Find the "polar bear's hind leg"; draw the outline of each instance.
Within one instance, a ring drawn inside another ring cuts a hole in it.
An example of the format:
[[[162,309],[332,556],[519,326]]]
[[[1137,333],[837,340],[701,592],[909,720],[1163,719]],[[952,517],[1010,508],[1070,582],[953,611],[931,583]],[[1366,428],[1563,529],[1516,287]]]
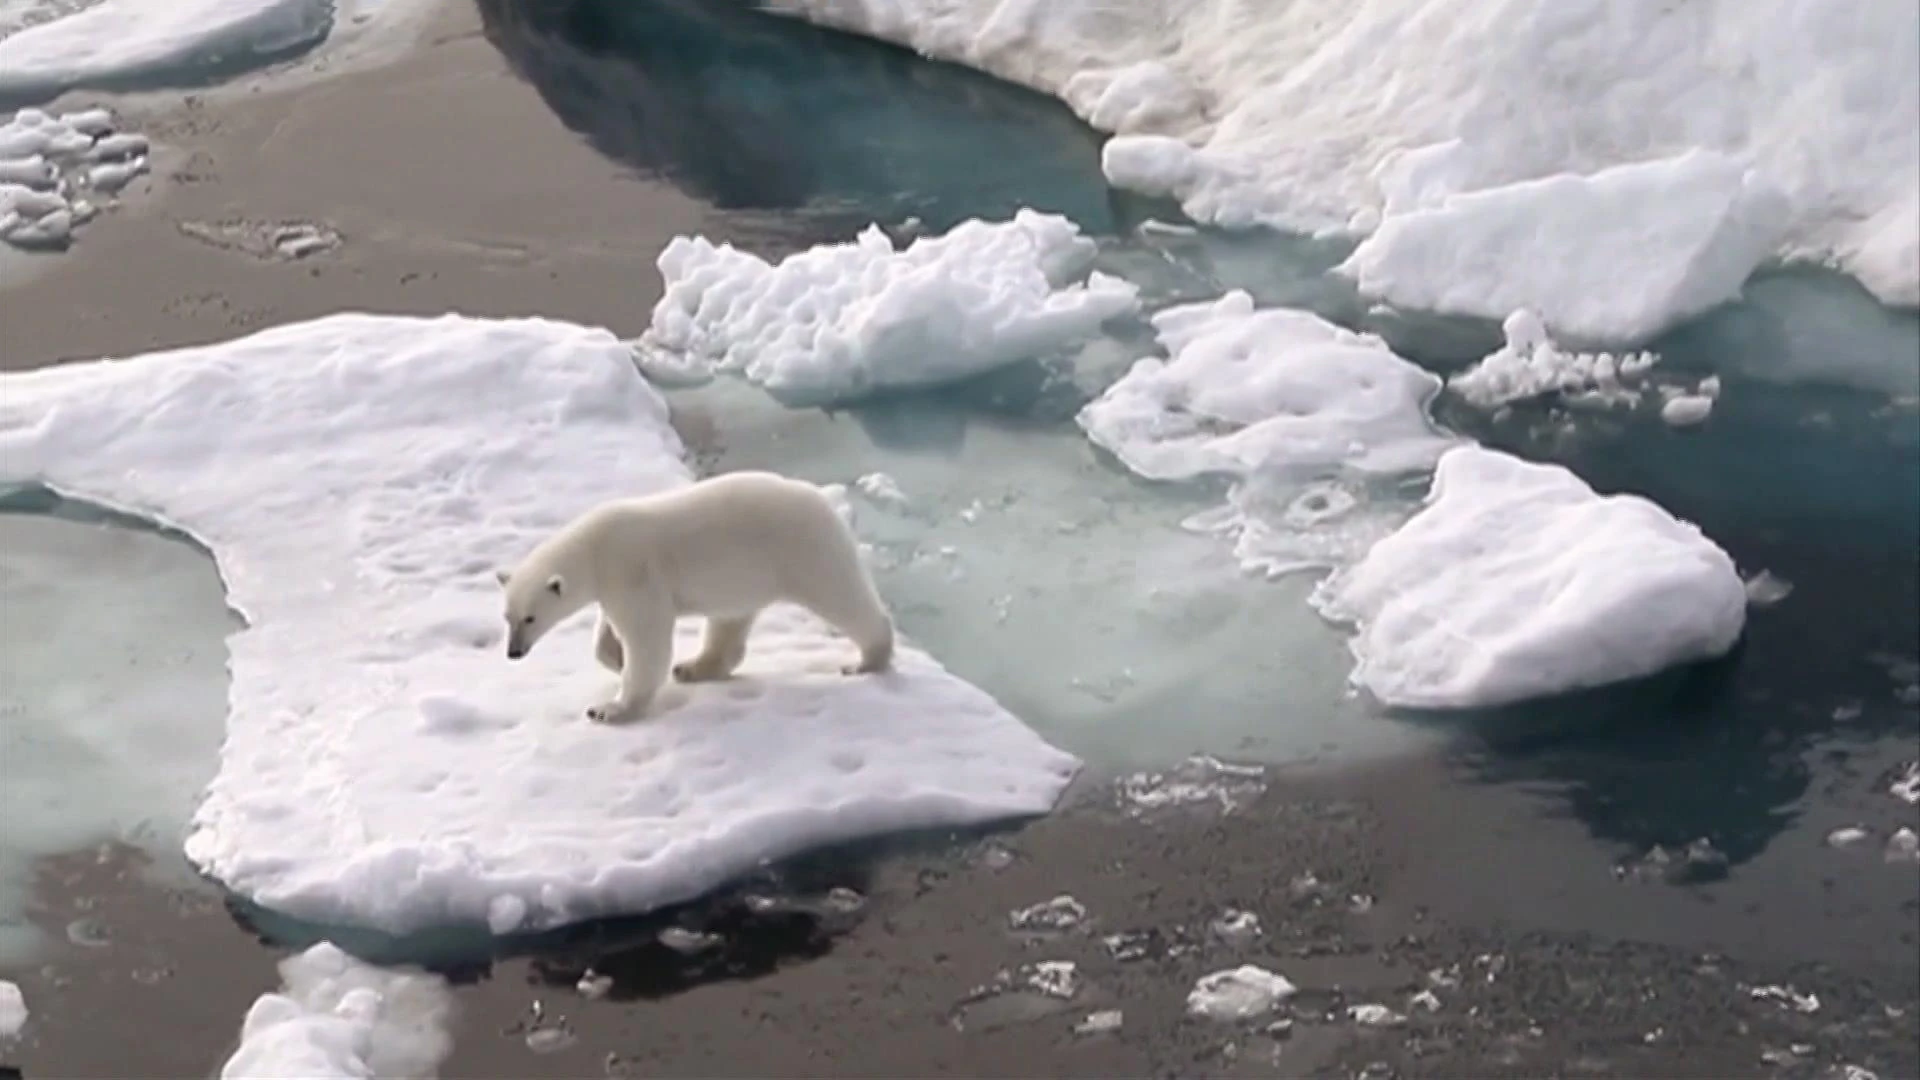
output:
[[[677,680],[685,682],[715,681],[730,677],[746,657],[748,639],[757,613],[736,617],[708,617],[702,651],[693,659],[675,666],[672,673]]]

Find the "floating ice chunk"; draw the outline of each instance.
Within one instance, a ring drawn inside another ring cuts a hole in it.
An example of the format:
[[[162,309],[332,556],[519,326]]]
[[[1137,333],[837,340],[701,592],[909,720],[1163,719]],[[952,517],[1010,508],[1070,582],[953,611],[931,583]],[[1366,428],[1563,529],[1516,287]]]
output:
[[[1227,945],[1237,948],[1246,948],[1261,937],[1263,931],[1258,916],[1251,912],[1234,909],[1229,909],[1211,922],[1209,929],[1214,936]]]
[[[1453,441],[1430,424],[1426,407],[1441,385],[1437,378],[1397,356],[1378,338],[1341,329],[1303,310],[1255,310],[1251,295],[1238,289],[1215,301],[1172,307],[1155,314],[1153,324],[1169,359],[1143,358],[1076,418],[1091,439],[1141,477],[1177,482],[1211,474],[1234,478],[1226,506],[1191,519],[1188,528],[1234,537],[1236,558],[1246,570],[1273,575],[1300,568],[1342,564],[1378,532],[1357,524],[1369,516],[1356,490],[1369,478],[1426,470]]]
[[[1810,1014],[1818,1011],[1822,1005],[1817,994],[1800,992],[1790,985],[1761,985],[1747,988],[1747,993],[1752,999],[1762,1001],[1771,1001],[1799,1013]]]
[[[1178,138],[1164,135],[1131,135],[1112,138],[1102,149],[1102,172],[1112,185],[1152,196],[1172,196],[1190,187],[1202,169],[1194,148]]]
[[[283,989],[260,996],[246,1014],[238,1047],[220,1071],[221,1080],[290,1077],[318,1080],[433,1076],[452,1045],[447,1026],[453,1003],[443,979],[410,969],[380,969],[359,962],[326,941],[280,963]]]
[[[1354,680],[1390,706],[1454,708],[1495,705],[1646,676],[1678,664],[1720,656],[1733,647],[1744,627],[1747,594],[1729,556],[1698,530],[1637,495],[1599,496],[1574,474],[1556,465],[1534,464],[1482,447],[1460,447],[1442,457],[1425,507],[1397,532],[1376,544],[1358,564],[1323,581],[1314,600],[1327,617],[1356,624]]]
[[[1144,478],[1176,481],[1211,473],[1243,477],[1261,470],[1317,471],[1340,465],[1374,473],[1415,470],[1430,466],[1449,444],[1429,423],[1424,407],[1440,388],[1439,379],[1397,356],[1378,337],[1343,330],[1308,312],[1291,309],[1256,310],[1250,294],[1237,289],[1218,300],[1169,308],[1151,320],[1170,359],[1145,358],[1079,414],[1078,422],[1092,440]]]
[[[1782,601],[1794,591],[1791,583],[1763,569],[1744,581],[1744,587],[1750,604],[1756,607],[1769,607]]]
[[[1908,804],[1920,804],[1920,760],[1905,764],[1896,770],[1887,790],[1894,797]]]
[[[1667,399],[1662,406],[1660,415],[1664,423],[1676,427],[1692,427],[1705,422],[1711,416],[1715,398],[1700,394],[1678,394]]]
[[[21,109],[0,125],[0,242],[26,250],[66,248],[76,227],[95,215],[93,204],[73,198],[74,187],[82,182],[104,195],[116,191],[147,168],[145,156],[88,167],[101,146],[137,146],[143,156],[149,144],[143,135],[111,132],[111,116],[104,108],[66,114],[57,119],[38,109]],[[0,53],[9,42],[0,41]]]
[[[1668,327],[1739,296],[1742,285],[1755,268],[1780,246],[1791,213],[1785,199],[1737,159],[1696,149],[1671,158],[1607,169],[1589,176],[1560,175],[1451,196],[1437,206],[1389,215],[1337,270],[1354,278],[1362,293],[1407,309],[1498,319],[1522,306],[1537,312],[1550,332],[1585,341],[1633,343],[1649,339]]]
[[[1884,850],[1884,859],[1888,862],[1920,862],[1920,834],[1910,827],[1903,826],[1890,835]]]
[[[9,981],[0,980],[0,1039],[15,1039],[23,1029],[29,1015],[24,996],[18,985]]]
[[[1049,900],[1009,913],[1009,924],[1014,930],[1059,932],[1072,929],[1084,923],[1088,914],[1084,905],[1070,895],[1062,894]]]
[[[1405,1016],[1381,1004],[1374,1003],[1350,1006],[1347,1011],[1350,1019],[1363,1026],[1396,1026],[1405,1023]]]
[[[606,332],[542,320],[414,319],[341,314],[210,346],[0,376],[0,479],[46,486],[176,525],[209,547],[248,626],[231,637],[229,712],[219,771],[198,807],[185,845],[191,861],[241,896],[295,917],[401,932],[449,922],[516,932],[690,899],[767,860],[895,829],[949,827],[1047,812],[1079,764],[918,650],[903,646],[894,672],[866,679],[841,675],[847,644],[798,608],[776,607],[764,615],[739,678],[724,684],[668,688],[645,724],[599,726],[581,715],[612,678],[592,660],[592,618],[570,620],[523,663],[507,664],[495,648],[446,628],[499,617],[493,574],[584,508],[602,500],[689,482],[664,401],[636,373],[628,349]],[[699,628],[686,625],[677,647],[692,652]]]
[[[1137,310],[1137,289],[1126,281],[1088,270],[1095,246],[1065,217],[1021,209],[1010,222],[967,221],[942,236],[919,238],[898,251],[878,227],[869,227],[850,243],[820,245],[773,264],[724,244],[716,246],[702,237],[676,237],[657,259],[666,287],[639,346],[743,375],[788,402],[815,404],[858,398],[881,390],[934,385],[961,379],[1014,362],[1048,355],[1095,334],[1103,321]]]
[[[1657,354],[1645,352],[1619,354],[1570,352],[1555,345],[1537,314],[1524,308],[1511,312],[1503,322],[1504,346],[1448,379],[1448,386],[1471,404],[1488,409],[1550,394],[1577,395],[1603,402],[1639,400],[1638,380],[1660,361]]]
[[[855,482],[855,488],[870,500],[884,505],[903,506],[909,501],[896,480],[891,476],[883,472],[875,472],[860,476]]]
[[[1123,1028],[1124,1014],[1121,1009],[1094,1011],[1073,1028],[1073,1034],[1080,1036],[1090,1036],[1115,1032]]]
[[[132,0],[103,0],[67,15],[22,30],[0,40],[0,97],[48,98],[73,87],[119,85],[251,56],[264,59],[286,54],[324,39],[333,22],[334,0],[169,0],[165,4]]]
[[[1852,847],[1869,838],[1871,834],[1865,828],[1857,826],[1843,826],[1831,830],[1826,838],[1827,845],[1836,848],[1847,848]]]
[[[1201,977],[1187,997],[1188,1014],[1219,1021],[1240,1021],[1269,1013],[1296,992],[1296,987],[1284,977],[1254,965],[1243,966],[1217,972]]]

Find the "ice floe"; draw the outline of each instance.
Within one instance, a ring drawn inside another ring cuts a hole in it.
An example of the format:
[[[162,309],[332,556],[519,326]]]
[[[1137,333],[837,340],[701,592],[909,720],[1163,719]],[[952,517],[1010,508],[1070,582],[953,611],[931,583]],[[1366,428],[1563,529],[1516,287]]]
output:
[[[943,235],[915,239],[899,250],[878,227],[869,227],[848,243],[819,245],[776,262],[701,237],[676,237],[657,258],[665,289],[637,346],[643,353],[663,354],[658,366],[693,373],[705,366],[742,375],[790,404],[826,404],[894,390],[954,382],[1013,362],[1049,356],[1094,335],[1105,320],[1135,312],[1139,303],[1134,285],[1090,269],[1095,247],[1067,218],[1023,209],[1010,222],[965,221]]]
[[[959,825],[1047,812],[1079,765],[914,647],[903,648],[895,672],[859,679],[839,674],[847,644],[799,609],[770,609],[737,680],[669,691],[646,722],[617,727],[589,723],[581,713],[612,677],[592,660],[590,617],[558,627],[551,647],[515,665],[504,662],[494,573],[590,503],[688,481],[664,402],[636,373],[629,349],[606,332],[550,321],[338,315],[209,346],[0,376],[0,457],[6,476],[179,527],[210,549],[246,627],[231,637],[228,737],[185,844],[193,863],[248,899],[294,916],[402,932],[440,923],[482,924],[501,934],[689,899],[760,863],[810,847],[900,829]],[[678,647],[690,652],[698,628],[687,624]]]
[[[1672,666],[1719,656],[1730,650],[1744,629],[1748,595],[1730,556],[1699,531],[1637,495],[1600,496],[1563,466],[1532,463],[1481,447],[1459,447],[1442,457],[1425,507],[1400,529],[1374,546],[1359,563],[1330,577],[1316,593],[1316,603],[1330,618],[1356,624],[1354,680],[1389,706],[1442,709],[1497,705],[1648,676]]]

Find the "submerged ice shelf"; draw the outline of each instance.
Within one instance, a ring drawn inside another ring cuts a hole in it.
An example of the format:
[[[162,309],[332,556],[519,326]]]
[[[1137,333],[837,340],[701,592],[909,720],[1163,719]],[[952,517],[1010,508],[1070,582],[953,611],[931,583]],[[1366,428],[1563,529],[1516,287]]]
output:
[[[1836,264],[1890,304],[1920,305],[1920,11],[1906,0],[1872,0],[1840,7],[1820,0],[1708,0],[1680,5],[1651,0],[1307,0],[1276,6],[1218,0],[1116,6],[1096,0],[1028,4],[989,0],[773,0],[772,10],[891,41],[1052,93],[1113,137],[1105,147],[1106,174],[1119,185],[1178,198],[1194,219],[1235,229],[1254,224],[1365,236],[1402,214],[1425,215],[1396,227],[1398,249],[1480,251],[1471,277],[1521,291],[1541,268],[1588,267],[1562,284],[1608,269],[1603,255],[1625,237],[1607,221],[1528,234],[1604,193],[1606,171],[1697,150],[1722,157],[1781,195],[1777,209],[1753,218],[1767,255]],[[1717,289],[1691,286],[1632,309],[1580,309],[1583,327],[1615,344]],[[1639,253],[1641,263],[1669,281],[1697,277],[1706,247],[1655,245]],[[1499,259],[1476,206],[1499,212],[1524,258]],[[1661,221],[1708,188],[1656,189],[1643,221]],[[1527,185],[1563,174],[1569,202]],[[1719,276],[1733,274],[1747,249],[1740,259],[1714,257]],[[1578,308],[1579,297],[1563,293],[1554,300]],[[1475,192],[1485,202],[1448,205]]]
[[[20,512],[0,513],[0,704],[9,720],[0,730],[0,893],[0,962],[24,961],[43,941],[21,916],[38,860],[112,840],[135,845],[156,856],[156,869],[172,868],[197,795],[214,772],[221,738],[226,686],[224,637],[235,628],[211,560],[187,542],[147,529],[116,524],[68,506],[62,516]]]
[[[248,626],[232,636],[227,741],[185,844],[189,859],[244,897],[289,916],[403,932],[439,923],[484,924],[499,934],[686,900],[757,864],[811,847],[901,829],[965,825],[1047,812],[1079,766],[992,700],[909,645],[889,675],[843,677],[845,643],[797,608],[768,611],[738,680],[669,691],[645,723],[619,727],[589,723],[581,710],[605,691],[584,617],[555,630],[550,647],[517,665],[503,660],[494,572],[592,501],[685,482],[689,476],[662,400],[635,372],[630,351],[606,332],[539,320],[420,319],[346,315],[284,326],[218,345],[0,376],[0,460],[10,475],[178,526],[208,545]]]

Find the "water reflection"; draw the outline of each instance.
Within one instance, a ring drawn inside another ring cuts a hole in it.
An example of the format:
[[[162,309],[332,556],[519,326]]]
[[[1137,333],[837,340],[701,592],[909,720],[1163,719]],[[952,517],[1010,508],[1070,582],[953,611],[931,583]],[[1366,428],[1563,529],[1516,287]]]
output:
[[[1115,212],[1099,168],[1099,138],[1056,101],[955,66],[926,62],[907,51],[757,12],[744,3],[703,0],[477,0],[487,36],[562,121],[604,154],[644,172],[660,175],[723,210],[785,211],[896,223],[913,216],[935,232],[972,217],[1006,218],[1023,205],[1068,215],[1092,233],[1112,232]]]

